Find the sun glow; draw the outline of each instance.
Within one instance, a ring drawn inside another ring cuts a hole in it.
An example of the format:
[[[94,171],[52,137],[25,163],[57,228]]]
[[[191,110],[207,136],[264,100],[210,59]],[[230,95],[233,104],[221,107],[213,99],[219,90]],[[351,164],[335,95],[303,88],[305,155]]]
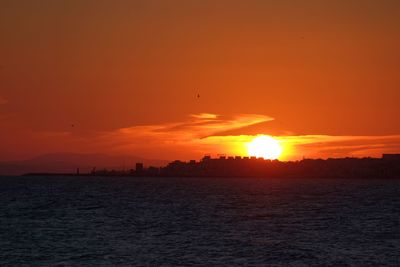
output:
[[[269,136],[261,135],[263,136],[258,136],[253,139],[252,141],[247,144],[247,149],[249,157],[250,156],[260,157],[266,159],[271,159],[271,160],[279,158],[282,152],[282,148],[279,142],[275,139]]]

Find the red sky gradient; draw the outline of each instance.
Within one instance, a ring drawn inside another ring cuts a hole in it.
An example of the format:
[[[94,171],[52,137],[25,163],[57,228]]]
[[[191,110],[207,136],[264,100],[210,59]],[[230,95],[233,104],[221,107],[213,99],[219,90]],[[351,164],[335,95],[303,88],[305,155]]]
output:
[[[46,153],[63,152],[125,154],[164,159],[182,159],[199,158],[206,153],[245,154],[244,144],[258,134],[269,134],[280,140],[284,147],[283,160],[312,157],[377,156],[384,152],[400,152],[400,2],[386,0],[306,1],[221,1],[162,1],[72,1],[6,1],[0,1],[0,161],[22,159]]]

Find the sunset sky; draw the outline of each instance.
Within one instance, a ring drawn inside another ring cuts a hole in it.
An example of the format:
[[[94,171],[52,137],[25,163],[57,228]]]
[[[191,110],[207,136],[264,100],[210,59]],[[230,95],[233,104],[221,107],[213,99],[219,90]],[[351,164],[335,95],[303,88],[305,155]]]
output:
[[[354,156],[361,157],[400,152],[400,0],[327,1],[247,0],[152,1],[52,0],[1,0],[0,6],[0,161],[19,160],[47,153],[71,152],[133,155],[159,159],[199,159],[205,154],[246,155],[246,143],[258,135],[270,135],[279,140],[284,150],[280,160]]]

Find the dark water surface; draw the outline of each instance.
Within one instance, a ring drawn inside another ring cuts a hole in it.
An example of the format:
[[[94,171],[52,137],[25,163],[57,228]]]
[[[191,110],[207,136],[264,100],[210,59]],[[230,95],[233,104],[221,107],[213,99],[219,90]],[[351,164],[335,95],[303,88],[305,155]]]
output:
[[[88,177],[0,177],[0,266],[238,266],[400,266],[400,181],[388,180],[303,180],[204,178],[110,178]]]

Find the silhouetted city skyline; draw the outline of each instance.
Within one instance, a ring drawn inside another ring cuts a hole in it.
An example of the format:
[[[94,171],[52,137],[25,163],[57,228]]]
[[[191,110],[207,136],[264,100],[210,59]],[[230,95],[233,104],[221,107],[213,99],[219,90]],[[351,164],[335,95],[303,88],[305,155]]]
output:
[[[340,158],[318,159],[305,159],[298,161],[289,161],[285,162],[277,160],[271,160],[255,157],[227,156],[221,156],[217,158],[213,158],[208,155],[204,156],[200,161],[193,160],[187,161],[176,160],[169,163],[163,167],[157,167],[151,166],[145,167],[143,163],[137,162],[133,168],[127,170],[97,169],[95,166],[92,171],[88,173],[81,173],[78,167],[75,173],[30,173],[26,175],[63,175],[106,176],[160,177],[252,177],[275,178],[400,178],[400,154],[383,154],[381,158]]]

